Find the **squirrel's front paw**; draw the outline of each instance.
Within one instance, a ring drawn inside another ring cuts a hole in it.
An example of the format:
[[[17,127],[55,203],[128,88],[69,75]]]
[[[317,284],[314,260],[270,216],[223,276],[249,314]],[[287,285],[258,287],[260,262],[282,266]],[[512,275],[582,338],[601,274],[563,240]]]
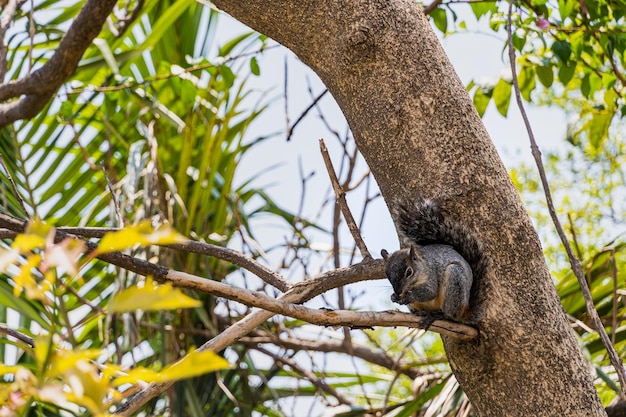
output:
[[[405,305],[409,304],[411,302],[406,296],[402,297],[395,293],[391,295],[391,301],[398,304]]]

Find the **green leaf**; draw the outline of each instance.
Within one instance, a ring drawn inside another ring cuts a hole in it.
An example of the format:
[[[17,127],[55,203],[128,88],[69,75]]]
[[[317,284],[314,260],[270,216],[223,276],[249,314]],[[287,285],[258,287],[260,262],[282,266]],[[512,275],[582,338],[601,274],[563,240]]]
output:
[[[219,56],[224,57],[231,53],[233,49],[243,41],[256,33],[257,32],[248,32],[230,40],[219,49]]]
[[[477,20],[478,20],[484,15],[496,13],[498,10],[497,6],[495,2],[470,2],[470,6]]]
[[[178,0],[169,7],[167,9],[152,26],[150,33],[143,43],[141,44],[141,48],[145,50],[157,44],[163,37],[168,30],[176,23],[178,18],[194,3],[194,0]]]
[[[586,127],[588,130],[589,139],[591,146],[595,149],[599,149],[602,145],[608,136],[608,132],[614,113],[605,111],[603,112],[599,112],[594,114],[589,122],[587,123]]]
[[[37,304],[28,300],[23,296],[16,297],[13,291],[7,282],[2,282],[0,285],[0,305],[14,310],[23,316],[39,324],[45,331],[50,331],[51,327],[44,317],[45,317],[45,311],[36,309]],[[7,278],[3,278],[4,281]]]
[[[587,98],[592,98],[595,93],[601,88],[602,84],[602,80],[599,76],[594,73],[591,73],[584,76],[581,85],[581,91],[583,95]]]
[[[565,86],[569,83],[573,76],[575,72],[576,68],[576,64],[572,63],[570,64],[564,64],[560,66],[558,73],[558,77],[560,82]]]
[[[446,378],[423,393],[418,396],[413,400],[407,402],[399,413],[395,414],[394,413],[395,417],[409,417],[414,415],[419,410],[430,400],[440,393],[446,384],[449,380],[449,378]]]
[[[224,88],[227,89],[231,88],[233,85],[236,77],[235,75],[230,68],[226,66],[222,66],[221,68],[220,66],[220,73],[224,82]]]
[[[498,111],[502,116],[506,117],[507,115],[511,97],[512,86],[508,81],[507,83],[504,79],[500,79],[494,88],[492,95],[495,104]]]
[[[622,391],[620,389],[610,377],[602,370],[600,366],[596,365],[594,367],[597,375],[601,379],[606,383],[608,387],[616,393],[618,394]]]
[[[252,73],[253,74],[257,76],[261,75],[260,74],[260,68],[257,60],[256,57],[253,56],[250,60],[250,69]]]
[[[573,0],[558,0],[558,4],[559,14],[561,18],[561,20],[565,20],[572,12],[574,5],[575,4]]]
[[[477,88],[473,100],[474,104],[478,113],[482,117],[485,112],[490,100],[489,96],[485,94],[481,88]]]
[[[518,78],[518,82],[521,94],[523,98],[527,101],[531,102],[531,92],[536,88],[535,67],[526,66],[521,68]]]
[[[554,76],[553,70],[551,66],[547,65],[548,66],[537,66],[536,69],[537,76],[541,83],[548,89],[553,84]]]
[[[515,49],[521,52],[526,42],[527,37],[525,33],[520,34],[519,36],[516,30],[512,35],[512,42]]]
[[[435,25],[444,35],[447,31],[447,15],[445,9],[441,8],[436,8],[429,14],[433,20]]]
[[[571,44],[567,41],[557,41],[553,43],[551,48],[555,55],[560,59],[563,64],[568,63],[571,53]]]

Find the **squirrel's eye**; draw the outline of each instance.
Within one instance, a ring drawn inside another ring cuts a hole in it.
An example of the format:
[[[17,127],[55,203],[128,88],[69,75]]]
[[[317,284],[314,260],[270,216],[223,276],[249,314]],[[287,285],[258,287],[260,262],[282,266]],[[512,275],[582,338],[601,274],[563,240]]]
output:
[[[409,277],[409,276],[413,275],[413,269],[410,267],[408,267],[405,271],[405,278]]]

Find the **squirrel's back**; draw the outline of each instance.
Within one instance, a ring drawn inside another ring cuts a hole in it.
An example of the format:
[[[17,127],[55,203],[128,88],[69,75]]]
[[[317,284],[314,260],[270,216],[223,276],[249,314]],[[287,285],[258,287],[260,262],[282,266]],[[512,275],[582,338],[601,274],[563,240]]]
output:
[[[418,195],[415,200],[403,202],[397,205],[394,213],[401,236],[406,240],[421,247],[427,247],[431,245],[446,245],[450,246],[463,257],[471,269],[473,277],[469,294],[470,308],[468,312],[475,319],[480,313],[476,307],[482,303],[479,299],[479,287],[483,277],[486,273],[489,266],[488,258],[484,254],[483,247],[479,240],[468,228],[461,224],[445,217],[436,201],[423,199]]]
[[[489,265],[484,253],[482,245],[470,230],[457,222],[448,220],[442,213],[438,204],[432,200],[425,200],[419,196],[413,201],[402,202],[397,207],[395,216],[401,235],[410,241],[421,246],[436,244],[449,245],[463,257],[470,266],[475,279],[484,276]]]

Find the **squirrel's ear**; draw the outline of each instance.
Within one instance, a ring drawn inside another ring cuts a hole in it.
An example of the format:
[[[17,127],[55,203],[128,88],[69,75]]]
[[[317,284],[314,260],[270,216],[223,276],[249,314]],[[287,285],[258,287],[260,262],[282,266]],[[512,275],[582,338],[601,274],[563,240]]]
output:
[[[424,258],[424,255],[422,251],[416,245],[412,244],[409,247],[409,254],[411,259],[416,261]]]
[[[389,256],[389,254],[387,250],[383,249],[381,251],[381,255],[384,260],[388,260]]]

